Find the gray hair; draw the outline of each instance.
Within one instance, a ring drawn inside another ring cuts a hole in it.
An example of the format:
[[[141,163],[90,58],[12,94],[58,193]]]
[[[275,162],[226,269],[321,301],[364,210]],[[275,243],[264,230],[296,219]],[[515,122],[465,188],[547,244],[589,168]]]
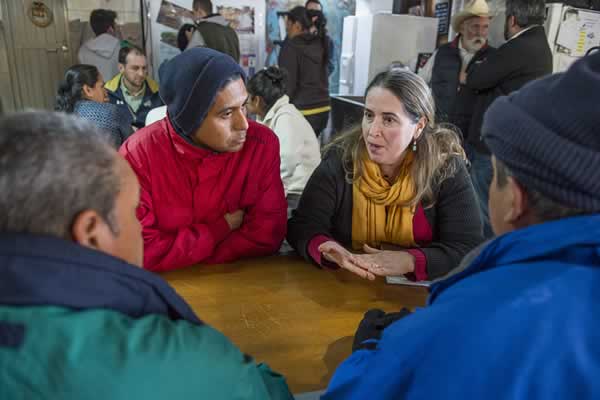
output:
[[[50,235],[66,239],[71,239],[71,227],[78,214],[87,209],[95,210],[107,223],[116,234],[118,229],[113,213],[116,199],[120,189],[120,179],[116,164],[117,154],[100,130],[89,123],[74,116],[61,113],[29,111],[7,115],[0,119],[0,232],[24,233]]]
[[[522,28],[525,28],[534,25],[543,24],[546,16],[545,5],[545,0],[506,0],[506,17],[514,16],[517,24]]]
[[[560,219],[577,216],[591,214],[588,212],[560,204],[537,191],[527,187],[519,181],[519,184],[523,187],[527,194],[528,202],[533,211],[534,215],[539,222],[547,222]],[[505,187],[508,182],[508,178],[511,177],[518,181],[507,166],[503,162],[496,158],[495,160],[496,182],[499,188]]]

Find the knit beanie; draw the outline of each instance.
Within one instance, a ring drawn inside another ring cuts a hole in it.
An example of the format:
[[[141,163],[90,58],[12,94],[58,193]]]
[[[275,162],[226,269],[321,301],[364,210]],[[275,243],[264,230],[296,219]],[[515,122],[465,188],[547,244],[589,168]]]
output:
[[[216,96],[228,80],[235,76],[240,76],[245,81],[246,77],[242,68],[228,55],[211,49],[199,47],[186,50],[166,63],[162,75],[159,92],[160,96],[167,106],[168,117],[174,128],[178,133],[189,138],[201,125],[214,101]]]
[[[518,91],[496,100],[486,112],[482,129],[484,140],[496,158],[503,162],[517,179],[527,188],[533,189],[560,204],[585,211],[596,212],[600,211],[600,54],[585,57],[578,61],[565,73],[557,74],[529,83]]]

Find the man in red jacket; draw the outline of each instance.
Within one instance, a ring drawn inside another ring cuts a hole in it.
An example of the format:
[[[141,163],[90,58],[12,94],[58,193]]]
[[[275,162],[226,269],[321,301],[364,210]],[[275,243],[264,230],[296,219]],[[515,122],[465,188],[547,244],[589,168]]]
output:
[[[126,158],[137,175],[141,186],[141,197],[137,215],[142,224],[145,250],[144,268],[154,271],[165,271],[201,263],[221,263],[234,261],[239,258],[268,255],[277,251],[285,236],[287,205],[280,176],[279,142],[270,129],[246,119],[246,106],[247,96],[244,72],[230,57],[206,48],[194,48],[182,53],[167,63],[160,86],[160,94],[167,106],[167,117],[139,131],[123,144],[119,152]]]

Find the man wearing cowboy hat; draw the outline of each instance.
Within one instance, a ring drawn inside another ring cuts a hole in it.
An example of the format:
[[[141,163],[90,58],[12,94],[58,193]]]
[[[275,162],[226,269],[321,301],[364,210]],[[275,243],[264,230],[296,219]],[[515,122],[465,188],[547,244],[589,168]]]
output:
[[[457,126],[466,136],[477,95],[472,92],[461,87],[460,81],[477,63],[484,59],[495,49],[488,46],[487,41],[491,15],[486,0],[471,0],[464,9],[452,18],[452,27],[459,34],[453,41],[439,47],[418,74],[431,86],[436,105],[436,115],[439,121],[450,122]]]
[[[545,18],[545,0],[506,0],[505,43],[473,69],[467,72],[465,86],[478,94],[470,124],[465,137],[467,155],[471,163],[471,177],[478,196],[484,224],[484,234],[488,237],[492,236],[488,213],[488,193],[492,176],[492,167],[489,150],[482,140],[481,129],[484,113],[497,97],[508,94],[519,89],[527,83],[531,81],[552,73],[552,56],[543,25]]]

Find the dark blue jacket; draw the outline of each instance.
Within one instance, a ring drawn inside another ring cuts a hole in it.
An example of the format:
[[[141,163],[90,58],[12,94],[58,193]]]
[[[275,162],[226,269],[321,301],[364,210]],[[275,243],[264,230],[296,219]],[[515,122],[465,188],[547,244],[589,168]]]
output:
[[[126,108],[133,117],[133,124],[136,128],[140,128],[144,127],[147,114],[151,109],[165,105],[159,95],[159,88],[158,83],[148,77],[146,79],[146,85],[144,97],[140,106],[136,113],[127,104],[121,88],[121,82],[122,74],[119,74],[105,84],[109,98],[109,101],[113,104]]]
[[[67,241],[52,237],[15,234],[0,234],[0,305],[12,305],[25,306],[50,304],[82,310],[98,308],[109,309],[137,318],[149,314],[160,314],[175,319],[184,319],[195,324],[202,324],[191,309],[162,278],[111,256]]]
[[[600,299],[600,214],[566,219],[532,226],[503,235],[487,244],[466,270],[434,286],[427,306],[385,328],[381,339],[372,350],[358,350],[338,368],[323,399],[510,399],[514,400],[559,399],[600,399],[600,320],[598,316]]]

